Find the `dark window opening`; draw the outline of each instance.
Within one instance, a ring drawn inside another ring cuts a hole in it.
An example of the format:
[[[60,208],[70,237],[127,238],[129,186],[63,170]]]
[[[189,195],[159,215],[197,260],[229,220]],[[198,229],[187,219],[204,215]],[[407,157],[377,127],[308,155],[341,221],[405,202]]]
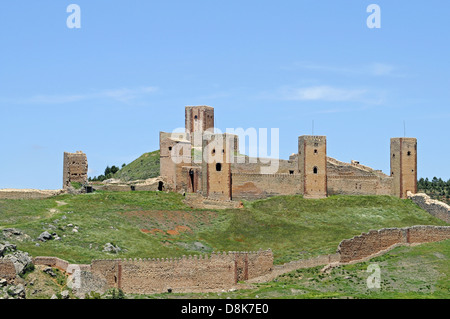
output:
[[[289,170],[289,174],[292,175],[294,174],[294,170]]]
[[[214,148],[212,151],[212,154],[216,154],[214,153],[216,152]]]
[[[407,153],[407,156],[411,156],[411,152],[409,150]]]
[[[392,154],[392,157],[395,158],[395,154]]]
[[[318,150],[316,149],[314,149],[314,154],[317,154],[318,152]]]
[[[221,171],[222,168],[222,164],[220,163],[216,163],[216,171]]]
[[[131,190],[131,191],[135,191],[135,186],[133,185],[130,186]]]
[[[318,168],[316,167],[313,168],[313,173],[316,174],[318,174]]]
[[[194,181],[194,173],[192,169],[189,172],[190,181],[191,185],[190,184],[192,192],[195,192]]]
[[[199,117],[196,115],[195,114],[194,119],[197,119]]]
[[[171,145],[168,149],[169,149],[170,152],[172,149]]]
[[[92,193],[93,191],[93,187],[91,186],[85,186],[86,193]]]

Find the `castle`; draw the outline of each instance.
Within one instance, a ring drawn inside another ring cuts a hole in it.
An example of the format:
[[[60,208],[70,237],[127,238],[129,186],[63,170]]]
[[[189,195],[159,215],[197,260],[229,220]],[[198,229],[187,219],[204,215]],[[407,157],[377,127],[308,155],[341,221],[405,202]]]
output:
[[[118,182],[95,185],[96,189],[116,191],[150,191],[163,190],[183,193],[198,196],[205,199],[226,203],[232,201],[260,199],[278,195],[301,195],[305,198],[324,198],[330,195],[340,194],[347,195],[386,195],[395,196],[403,199],[408,198],[407,192],[417,193],[417,142],[415,138],[398,137],[390,139],[390,175],[353,161],[346,163],[327,156],[327,136],[304,135],[298,137],[298,151],[291,155],[288,160],[278,159],[276,172],[265,173],[266,164],[275,159],[252,157],[239,154],[239,135],[224,133],[216,134],[214,124],[214,108],[207,106],[185,106],[185,132],[159,132],[160,158],[160,176],[152,182]],[[86,191],[92,191],[92,186],[88,186],[88,164],[86,154],[79,151],[75,153],[64,153],[63,191],[70,191],[73,182],[85,185]],[[55,195],[35,191],[26,194],[26,197],[46,197]],[[5,190],[0,197],[11,198],[18,197],[10,190]]]
[[[249,200],[278,195],[291,195],[300,194],[307,198],[321,198],[336,194],[361,195],[391,195],[406,199],[408,191],[417,193],[417,140],[413,138],[390,138],[390,165],[391,171],[389,176],[378,170],[362,165],[355,161],[345,163],[327,156],[327,147],[326,136],[303,135],[298,137],[298,150],[287,160],[279,159],[277,172],[273,174],[261,173],[262,163],[267,163],[267,159],[249,157],[239,154],[239,142],[237,134],[214,134],[214,108],[207,106],[186,106],[185,111],[185,133],[160,132],[160,174],[166,190],[200,194],[207,198],[225,201],[245,199]]]

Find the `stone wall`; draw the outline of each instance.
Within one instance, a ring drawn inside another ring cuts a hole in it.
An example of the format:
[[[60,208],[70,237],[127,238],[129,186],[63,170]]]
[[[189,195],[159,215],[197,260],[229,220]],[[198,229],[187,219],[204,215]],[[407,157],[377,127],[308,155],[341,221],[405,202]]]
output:
[[[238,281],[263,275],[271,271],[273,264],[273,255],[270,251],[248,252],[242,253],[232,252],[214,253],[209,256],[205,255],[184,257],[180,258],[158,259],[93,260],[91,267],[92,274],[105,280],[110,288],[114,287],[122,289],[126,293],[140,293],[144,294],[168,292],[169,288],[173,292],[198,292],[215,291],[233,287]]]
[[[252,174],[232,173],[232,189],[233,199],[244,199],[248,200],[264,198],[279,195],[290,195],[301,194],[300,176],[297,174]]]
[[[383,178],[375,175],[371,175],[339,176],[329,175],[327,178],[327,185],[328,195],[333,195],[337,194],[346,195],[391,195],[392,177],[387,177]]]
[[[410,199],[421,208],[425,210],[429,213],[435,217],[440,219],[450,224],[450,207],[448,204],[432,199],[427,195],[423,193],[414,194],[410,192],[406,192],[409,199]]]
[[[11,283],[15,281],[16,276],[16,272],[15,267],[12,261],[8,259],[0,259],[0,279],[4,279],[9,283]]]
[[[340,255],[340,262],[348,262],[360,260],[388,249],[397,245],[432,242],[444,240],[450,238],[450,226],[415,226],[407,228],[389,228],[378,230],[373,230],[350,239],[343,240],[338,247],[338,252]]]
[[[0,189],[0,199],[42,199],[47,198],[61,194],[65,191],[61,190],[45,190],[25,189]]]
[[[75,152],[77,153],[72,153],[64,152],[63,163],[63,189],[69,187],[71,182],[77,182],[83,184],[87,183],[88,179],[88,168],[87,155],[80,151]]]
[[[68,262],[59,258],[55,257],[38,256],[38,257],[33,258],[33,264],[36,265],[41,265],[58,268],[59,269],[65,271],[67,271],[69,264]]]

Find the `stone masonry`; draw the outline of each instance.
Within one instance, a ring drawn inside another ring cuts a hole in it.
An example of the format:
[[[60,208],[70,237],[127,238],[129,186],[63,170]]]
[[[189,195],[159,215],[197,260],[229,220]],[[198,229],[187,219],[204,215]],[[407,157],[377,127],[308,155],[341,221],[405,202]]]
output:
[[[88,164],[86,154],[80,151],[75,152],[77,153],[72,153],[64,152],[63,175],[63,189],[67,189],[72,182],[77,182],[83,184],[87,183],[88,179]]]
[[[209,148],[209,139],[205,144],[205,137],[214,136],[214,108],[207,106],[186,106],[185,111],[185,131],[180,138],[175,138],[172,133],[160,132],[161,165],[160,169],[161,177],[167,181],[166,189],[182,192],[199,193],[206,197],[227,200],[249,200],[278,195],[302,195],[306,198],[321,198],[336,194],[357,195],[389,195],[407,199],[407,191],[416,192],[417,176],[417,140],[413,138],[392,138],[390,159],[391,171],[389,175],[361,164],[353,159],[350,163],[342,162],[327,156],[326,136],[315,136],[303,135],[298,138],[298,150],[287,160],[279,159],[278,172],[269,174],[261,173],[268,159],[244,156],[239,154],[239,140],[237,135],[223,135],[226,141],[232,141],[231,146],[222,148],[230,165],[215,154],[204,153],[205,148]],[[175,148],[183,150],[183,163],[174,163],[168,150]],[[217,160],[206,165],[207,157],[215,156]]]

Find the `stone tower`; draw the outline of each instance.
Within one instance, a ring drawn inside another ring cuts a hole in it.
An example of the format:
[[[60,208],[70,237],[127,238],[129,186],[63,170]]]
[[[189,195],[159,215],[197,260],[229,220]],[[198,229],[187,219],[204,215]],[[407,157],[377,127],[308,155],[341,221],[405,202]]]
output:
[[[160,176],[165,178],[166,184],[166,188],[175,191],[179,190],[181,179],[181,175],[182,167],[191,165],[191,144],[189,140],[187,140],[187,133],[174,133],[160,132]]]
[[[302,192],[305,198],[323,198],[327,196],[327,166],[326,143],[326,136],[315,136],[306,135],[298,137],[298,169],[300,176],[300,180]]]
[[[230,147],[227,142],[226,134],[212,134],[204,133],[202,152],[203,153],[202,172],[202,192],[204,196],[214,199],[223,200],[232,200],[231,175]]]
[[[417,193],[417,138],[391,138],[390,143],[390,157],[391,177],[393,178],[392,185],[392,194],[400,198],[407,198],[407,191],[411,191],[413,193]]]
[[[87,183],[88,179],[88,168],[87,155],[80,151],[75,152],[77,153],[72,153],[64,152],[63,173],[63,189],[68,188],[72,182],[77,182],[83,184]]]
[[[214,108],[209,106],[185,106],[185,125],[186,133],[189,133],[194,147],[202,147],[202,134],[206,131],[214,133]]]

